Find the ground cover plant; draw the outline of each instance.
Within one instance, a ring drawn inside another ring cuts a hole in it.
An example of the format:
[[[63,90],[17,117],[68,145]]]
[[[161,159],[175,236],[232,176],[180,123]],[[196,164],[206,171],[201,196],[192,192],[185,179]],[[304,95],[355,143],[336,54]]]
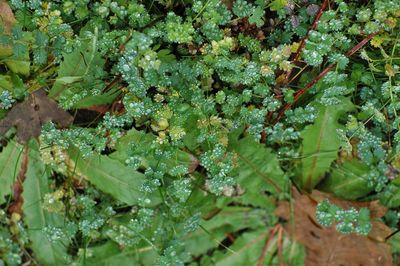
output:
[[[392,0],[357,1],[333,0],[130,0],[74,1],[0,0],[0,265],[360,265],[399,265],[400,149],[399,117],[400,101],[400,2]]]

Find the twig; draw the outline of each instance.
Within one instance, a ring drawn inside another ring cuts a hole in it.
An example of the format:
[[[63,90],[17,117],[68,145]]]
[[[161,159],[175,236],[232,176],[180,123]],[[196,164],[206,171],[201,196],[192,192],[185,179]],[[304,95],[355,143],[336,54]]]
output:
[[[276,118],[273,122],[272,124],[276,124],[287,110],[291,108],[296,101],[306,92],[316,83],[322,78],[337,65],[334,63],[332,64],[331,64],[327,67],[316,77],[310,82],[302,89],[297,91],[294,96],[294,99],[292,103],[288,103],[281,109]],[[350,57],[351,56],[365,45],[371,39],[377,34],[377,32],[375,33],[370,34],[354,47],[346,53],[346,57]]]
[[[310,31],[314,30],[316,27],[323,13],[323,12],[327,6],[329,1],[328,0],[324,0],[312,24],[307,31],[305,36],[300,43],[300,44],[296,52],[295,56],[293,60],[293,64],[297,63],[300,56],[301,52],[304,47],[307,40],[309,36]],[[291,75],[292,71],[292,68],[287,74],[285,80],[287,84]]]
[[[312,24],[307,31],[305,36],[304,37],[301,41],[299,47],[298,47],[294,58],[292,63],[295,64],[298,62],[301,52],[305,45],[305,43],[309,36],[310,31],[314,30],[316,27],[323,13],[323,12],[327,6],[329,1],[328,0],[324,0]],[[284,82],[286,85],[291,83],[305,68],[305,67],[291,79],[289,80],[290,77],[293,71],[293,68],[287,72]],[[265,130],[261,133],[261,138],[260,142],[263,143],[266,141],[267,136]],[[271,120],[273,113],[269,112],[267,116],[266,121],[267,121]]]
[[[282,240],[283,228],[279,223],[278,228],[279,226],[278,233],[278,254],[280,265],[280,266],[284,266],[283,249],[282,244]]]
[[[266,240],[262,250],[262,252],[258,260],[257,266],[262,266],[264,262],[265,257],[271,242],[273,238],[277,232],[279,228],[278,226],[273,227],[275,228],[270,229],[270,233]]]
[[[107,84],[105,88],[104,87],[103,92],[106,92],[111,89],[114,85],[118,83],[122,80],[122,76],[120,74],[116,76],[111,82]]]

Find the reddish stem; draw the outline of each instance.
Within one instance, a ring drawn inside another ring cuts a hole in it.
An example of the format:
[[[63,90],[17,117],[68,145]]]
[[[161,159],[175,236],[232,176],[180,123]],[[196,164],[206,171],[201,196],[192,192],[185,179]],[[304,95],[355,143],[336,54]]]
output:
[[[314,20],[314,21],[307,31],[305,36],[300,43],[300,44],[296,52],[295,56],[293,60],[293,64],[297,63],[299,59],[301,52],[304,47],[307,40],[309,36],[310,31],[314,30],[316,27],[324,11],[328,4],[328,0],[324,0]],[[291,69],[287,74],[286,77],[286,84],[289,79],[291,75],[292,71]]]
[[[314,30],[316,27],[323,13],[327,6],[329,1],[328,0],[324,0],[312,24],[307,31],[305,36],[301,41],[299,46],[297,49],[295,56],[293,60],[293,64],[295,64],[298,62],[301,52],[305,45],[307,39],[308,39],[310,31]],[[292,73],[293,69],[293,68],[287,72],[285,79],[285,84],[289,84],[296,78],[294,78],[289,81],[289,79]],[[265,131],[264,130],[261,134],[261,143],[265,143],[267,135]],[[269,112],[268,115],[267,120],[271,120],[273,112]]]
[[[277,226],[273,227],[275,228],[270,229],[270,233],[267,237],[265,243],[263,247],[262,252],[258,260],[257,266],[261,266],[264,264],[264,260],[269,247],[270,247],[270,242],[271,244],[272,240],[279,229],[279,227]]]
[[[273,124],[276,124],[287,110],[291,108],[296,101],[306,92],[316,83],[322,78],[330,71],[336,66],[336,63],[333,63],[326,68],[316,77],[310,82],[302,89],[297,91],[294,96],[294,100],[292,103],[288,103],[282,108],[278,114],[277,118],[274,120]],[[350,57],[351,56],[360,49],[366,44],[367,44],[369,40],[373,38],[377,33],[374,33],[370,34],[366,37],[359,43],[346,53],[346,57]]]

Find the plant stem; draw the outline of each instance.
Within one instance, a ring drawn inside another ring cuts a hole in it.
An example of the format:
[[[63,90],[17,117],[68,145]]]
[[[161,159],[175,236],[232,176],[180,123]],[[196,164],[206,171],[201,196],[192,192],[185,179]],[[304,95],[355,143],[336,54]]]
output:
[[[294,96],[294,100],[292,103],[288,103],[279,111],[278,115],[272,124],[276,124],[281,118],[286,111],[291,108],[296,101],[306,92],[322,78],[336,66],[336,63],[332,63],[327,67],[317,76],[311,81],[303,88],[297,91]],[[372,39],[377,33],[374,33],[370,34],[366,37],[359,43],[346,53],[346,57],[350,57],[351,56],[368,43],[368,41]]]
[[[316,27],[324,11],[328,4],[328,0],[324,0],[315,18],[313,23],[309,28],[305,36],[300,43],[300,44],[296,52],[295,56],[293,60],[293,64],[296,64],[298,61],[300,57],[301,52],[304,47],[307,40],[309,36],[310,31],[314,30]],[[290,83],[288,81],[291,75],[292,71],[291,69],[287,74],[285,79],[286,83]]]

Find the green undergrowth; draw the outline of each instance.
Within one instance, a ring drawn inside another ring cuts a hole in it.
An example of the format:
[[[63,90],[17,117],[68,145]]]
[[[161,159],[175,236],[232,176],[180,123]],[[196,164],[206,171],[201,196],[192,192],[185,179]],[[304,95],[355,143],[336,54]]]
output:
[[[400,138],[398,113],[400,109],[400,1],[239,0],[233,1],[206,0],[100,1],[80,0],[74,1],[0,0],[0,118],[5,118],[11,109],[41,87],[51,99],[74,117],[74,122],[65,129],[50,121],[40,121],[40,135],[23,144],[15,135],[22,134],[18,127],[5,133],[0,144],[0,265],[257,265],[277,265],[283,261],[287,265],[303,265],[305,248],[286,234],[279,240],[271,229],[281,222],[275,214],[278,201],[292,200],[290,188],[295,187],[304,194],[318,189],[346,200],[362,201],[377,200],[390,209],[382,220],[395,230],[400,219]],[[368,209],[344,210],[323,200],[318,206],[316,216],[322,225],[331,226],[334,222],[339,232],[367,235],[371,228]],[[393,241],[393,256],[400,252],[397,241]]]

